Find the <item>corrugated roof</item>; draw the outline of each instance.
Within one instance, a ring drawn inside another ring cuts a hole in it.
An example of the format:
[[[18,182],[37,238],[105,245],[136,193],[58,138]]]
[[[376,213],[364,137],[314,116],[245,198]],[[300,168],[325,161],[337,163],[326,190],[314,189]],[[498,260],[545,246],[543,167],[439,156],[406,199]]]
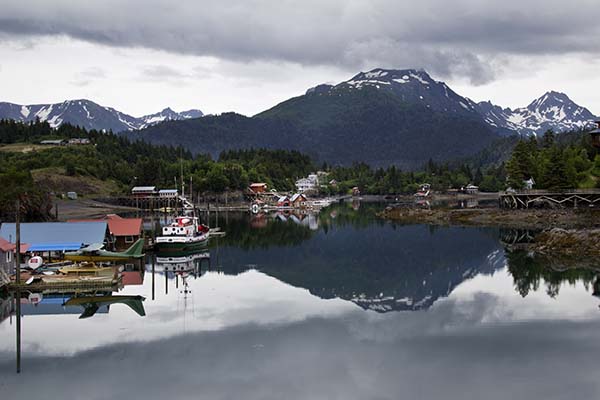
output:
[[[92,219],[72,220],[68,220],[68,222],[73,222],[77,223],[84,222],[95,222],[108,221],[108,227],[111,234],[115,236],[139,236],[142,230],[143,219],[139,218],[123,218],[115,214],[109,214],[102,219]]]
[[[176,189],[163,189],[159,190],[159,193],[176,193],[179,191]]]
[[[100,243],[104,242],[107,228],[107,221],[99,221],[97,222],[82,222],[78,223],[62,222],[36,223],[21,223],[21,241],[29,244],[29,251],[52,251],[59,247],[71,249],[78,243],[79,247],[95,243]],[[0,237],[5,239],[10,238],[15,239],[15,223],[4,223],[0,228]]]
[[[137,186],[132,188],[132,192],[135,191],[152,191],[156,190],[156,187],[154,186]]]

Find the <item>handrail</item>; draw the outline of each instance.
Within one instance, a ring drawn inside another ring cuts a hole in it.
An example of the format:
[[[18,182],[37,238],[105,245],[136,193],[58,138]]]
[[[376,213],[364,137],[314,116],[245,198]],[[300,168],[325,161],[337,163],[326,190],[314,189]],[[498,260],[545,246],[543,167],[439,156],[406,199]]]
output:
[[[600,194],[600,189],[576,189],[554,190],[545,190],[533,189],[531,190],[517,190],[509,192],[510,191],[502,191],[498,193],[501,195],[534,195],[557,194],[562,194],[560,195],[569,194]]]

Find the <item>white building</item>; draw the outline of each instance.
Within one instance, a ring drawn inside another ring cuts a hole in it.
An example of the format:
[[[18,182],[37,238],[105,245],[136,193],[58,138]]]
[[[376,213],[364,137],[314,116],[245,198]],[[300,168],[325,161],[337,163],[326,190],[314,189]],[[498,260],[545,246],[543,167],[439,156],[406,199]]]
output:
[[[318,185],[319,181],[317,174],[309,174],[307,178],[302,178],[296,181],[296,185],[297,191],[301,193],[316,190],[318,189]]]

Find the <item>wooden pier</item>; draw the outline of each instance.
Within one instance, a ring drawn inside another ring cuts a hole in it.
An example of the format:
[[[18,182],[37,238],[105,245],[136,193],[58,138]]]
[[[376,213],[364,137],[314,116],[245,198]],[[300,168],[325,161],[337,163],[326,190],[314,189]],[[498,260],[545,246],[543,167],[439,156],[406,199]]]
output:
[[[550,208],[564,208],[593,207],[600,206],[600,189],[587,189],[583,190],[571,189],[573,190],[557,191],[532,190],[513,192],[501,192],[499,196],[499,204],[500,208],[511,209]]]

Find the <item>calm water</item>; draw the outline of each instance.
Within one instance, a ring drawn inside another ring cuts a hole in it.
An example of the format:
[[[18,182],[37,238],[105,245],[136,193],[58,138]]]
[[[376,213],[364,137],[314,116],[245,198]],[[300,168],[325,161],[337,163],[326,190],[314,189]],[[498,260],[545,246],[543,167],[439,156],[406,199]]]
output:
[[[0,323],[0,392],[3,398],[50,399],[364,399],[549,399],[598,398],[600,394],[600,368],[597,362],[600,351],[600,300],[594,296],[597,276],[588,268],[560,273],[523,252],[506,253],[504,243],[526,236],[519,232],[469,228],[441,228],[395,225],[378,220],[373,214],[380,206],[349,204],[325,210],[320,216],[276,216],[220,215],[220,224],[228,235],[210,243],[210,261],[191,261],[197,268],[184,276],[164,271],[162,262],[148,260],[145,273],[131,271],[120,295],[143,295],[144,317],[123,303],[101,306],[93,317],[79,319],[83,308],[62,306],[69,296],[46,296],[36,307],[23,300],[23,373],[15,375],[15,325],[8,301],[1,306],[6,319]]]

